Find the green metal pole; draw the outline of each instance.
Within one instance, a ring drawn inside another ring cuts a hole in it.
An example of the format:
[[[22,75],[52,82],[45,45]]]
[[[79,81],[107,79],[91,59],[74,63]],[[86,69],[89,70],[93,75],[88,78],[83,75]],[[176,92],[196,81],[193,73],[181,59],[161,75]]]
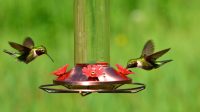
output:
[[[75,64],[81,64],[105,62],[109,63],[110,59],[110,55],[109,51],[110,49],[109,42],[110,44],[109,34],[110,30],[109,19],[109,0],[74,0],[74,7],[75,27],[75,36],[74,45],[75,51]]]

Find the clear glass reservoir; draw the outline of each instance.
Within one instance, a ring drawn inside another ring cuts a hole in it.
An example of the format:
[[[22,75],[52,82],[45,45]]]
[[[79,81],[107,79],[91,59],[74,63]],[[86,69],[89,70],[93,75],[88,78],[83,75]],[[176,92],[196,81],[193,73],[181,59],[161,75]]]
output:
[[[74,42],[75,54],[75,58],[74,60],[75,64],[83,64],[102,63],[106,62],[109,63],[110,54],[109,52],[110,48],[109,43],[110,43],[109,34],[110,30],[109,19],[109,0],[75,0],[74,4],[74,8],[75,26],[75,38]]]

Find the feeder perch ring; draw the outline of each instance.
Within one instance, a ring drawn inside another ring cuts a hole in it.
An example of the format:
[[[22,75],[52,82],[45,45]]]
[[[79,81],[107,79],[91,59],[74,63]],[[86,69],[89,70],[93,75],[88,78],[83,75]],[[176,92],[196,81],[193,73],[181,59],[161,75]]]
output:
[[[71,89],[66,86],[58,84],[53,84],[41,85],[39,88],[49,93],[78,93],[82,95],[83,96],[85,96],[91,93],[136,93],[145,89],[145,85],[141,83],[132,83],[128,84],[123,84],[119,86],[127,85],[136,86],[138,87],[127,88],[123,89],[116,89],[118,88],[112,89]],[[60,89],[52,88],[57,86],[62,86],[66,88],[62,89]],[[91,86],[86,86],[84,87],[88,88]]]

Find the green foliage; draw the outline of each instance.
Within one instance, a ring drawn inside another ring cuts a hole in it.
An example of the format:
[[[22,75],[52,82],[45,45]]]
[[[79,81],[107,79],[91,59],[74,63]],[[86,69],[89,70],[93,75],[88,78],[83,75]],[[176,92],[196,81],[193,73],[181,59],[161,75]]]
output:
[[[23,63],[17,62],[12,58],[6,54],[2,52],[0,56],[0,79],[1,83],[0,96],[0,108],[2,112],[53,112],[61,112],[65,111],[70,112],[103,112],[107,111],[124,112],[188,112],[195,112],[200,110],[199,82],[200,66],[198,59],[200,54],[199,46],[200,36],[199,28],[200,29],[199,0],[182,1],[178,0],[155,0],[151,1],[145,0],[111,0],[111,64],[114,66],[116,62],[125,66],[128,59],[139,56],[145,42],[149,39],[153,39],[157,51],[169,47],[173,49],[160,59],[173,59],[174,61],[167,64],[159,69],[151,71],[144,71],[140,69],[133,69],[136,74],[132,75],[133,80],[137,82],[142,82],[147,85],[147,89],[137,94],[92,94],[86,97],[82,97],[77,94],[48,94],[37,88],[44,83],[51,83],[55,76],[50,76],[50,72],[69,62],[71,68],[73,64],[73,0],[10,0],[0,0],[0,50],[7,49],[11,49],[7,42],[9,41],[20,42],[27,36],[31,36],[38,45],[42,44],[46,46],[50,55],[54,58],[55,62],[54,64],[45,56],[40,57],[34,61],[27,65]]]

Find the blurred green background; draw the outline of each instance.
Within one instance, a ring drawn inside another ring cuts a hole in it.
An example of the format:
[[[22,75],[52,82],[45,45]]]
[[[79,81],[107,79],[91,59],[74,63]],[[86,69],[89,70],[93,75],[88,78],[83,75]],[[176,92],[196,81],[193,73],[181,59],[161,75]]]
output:
[[[50,73],[59,67],[67,63],[73,66],[73,0],[0,0],[0,50],[6,49],[10,50],[12,49],[7,42],[10,41],[21,43],[26,36],[31,36],[37,45],[45,45],[48,49],[49,54],[54,58],[55,63],[52,63],[46,55],[39,58],[27,65],[16,61],[5,53],[1,52],[0,59],[0,108],[1,112],[80,112],[104,112],[106,111],[125,112],[197,112],[200,108],[200,92],[199,85],[200,65],[199,61],[200,53],[199,47],[200,37],[200,1],[196,0],[111,0],[111,64],[113,66],[117,63],[125,65],[128,59],[139,56],[145,42],[149,39],[153,39],[157,51],[171,46],[172,50],[160,59],[173,59],[174,61],[156,70],[150,71],[144,71],[140,69],[134,69],[135,74],[130,77],[137,82],[144,82],[148,87],[143,91],[137,94],[92,94],[86,97],[82,97],[78,94],[49,94],[37,88],[43,84],[52,83],[53,76]]]

